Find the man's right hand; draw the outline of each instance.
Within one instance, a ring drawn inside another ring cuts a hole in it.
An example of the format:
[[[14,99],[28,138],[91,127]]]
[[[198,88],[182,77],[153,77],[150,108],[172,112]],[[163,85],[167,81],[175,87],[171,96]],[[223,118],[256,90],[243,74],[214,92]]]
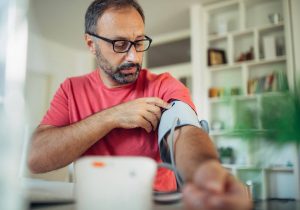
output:
[[[148,133],[152,131],[156,130],[159,121],[161,116],[161,108],[168,109],[171,105],[159,98],[155,97],[149,97],[147,98],[141,98],[124,103],[110,108],[111,113],[115,123],[116,127],[128,129],[140,127],[145,129]]]

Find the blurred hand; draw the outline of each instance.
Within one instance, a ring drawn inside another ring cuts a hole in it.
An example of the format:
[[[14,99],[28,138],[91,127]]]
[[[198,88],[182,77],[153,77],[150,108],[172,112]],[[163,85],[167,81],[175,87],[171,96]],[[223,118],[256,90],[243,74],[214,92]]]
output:
[[[251,200],[248,195],[247,191],[244,185],[236,180],[229,172],[221,166],[221,164],[214,160],[209,160],[200,165],[198,169],[195,172],[193,179],[189,184],[188,182],[183,190],[183,198],[184,204],[186,209],[191,210],[249,210],[252,208],[252,204]]]
[[[115,106],[111,108],[112,113],[112,117],[114,117],[115,121],[117,127],[128,129],[140,127],[146,130],[148,133],[152,131],[156,130],[159,121],[161,116],[161,108],[168,109],[169,105],[168,103],[159,98],[153,97],[146,98],[141,98],[134,100]]]

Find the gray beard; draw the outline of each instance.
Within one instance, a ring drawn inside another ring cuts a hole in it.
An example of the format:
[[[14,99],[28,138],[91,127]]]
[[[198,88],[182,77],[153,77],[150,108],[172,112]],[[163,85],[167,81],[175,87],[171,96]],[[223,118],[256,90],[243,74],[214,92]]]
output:
[[[135,82],[137,79],[141,70],[141,65],[137,63],[126,63],[122,64],[116,68],[113,67],[103,56],[100,50],[98,45],[96,45],[96,56],[97,64],[105,73],[107,75],[113,80],[119,84],[129,84]],[[121,73],[121,70],[128,69],[132,67],[135,67],[136,69],[135,73],[131,74],[125,74]]]

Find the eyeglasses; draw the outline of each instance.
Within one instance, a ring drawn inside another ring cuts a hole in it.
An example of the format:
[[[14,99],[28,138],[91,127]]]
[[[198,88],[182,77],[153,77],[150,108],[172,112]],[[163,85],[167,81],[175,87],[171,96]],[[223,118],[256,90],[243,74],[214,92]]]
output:
[[[150,37],[146,36],[143,36],[146,38],[139,40],[134,41],[124,40],[112,40],[95,34],[88,32],[86,33],[88,34],[95,37],[112,44],[114,52],[119,53],[124,53],[128,52],[131,48],[133,44],[137,52],[143,52],[149,49],[149,48],[151,44],[152,40]]]

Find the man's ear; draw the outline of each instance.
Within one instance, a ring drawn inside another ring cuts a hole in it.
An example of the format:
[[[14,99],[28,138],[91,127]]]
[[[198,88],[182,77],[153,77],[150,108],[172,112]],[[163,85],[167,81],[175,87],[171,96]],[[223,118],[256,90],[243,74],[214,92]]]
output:
[[[95,55],[96,54],[96,50],[94,41],[90,35],[86,34],[84,35],[85,41],[88,47],[91,52],[91,53]]]

